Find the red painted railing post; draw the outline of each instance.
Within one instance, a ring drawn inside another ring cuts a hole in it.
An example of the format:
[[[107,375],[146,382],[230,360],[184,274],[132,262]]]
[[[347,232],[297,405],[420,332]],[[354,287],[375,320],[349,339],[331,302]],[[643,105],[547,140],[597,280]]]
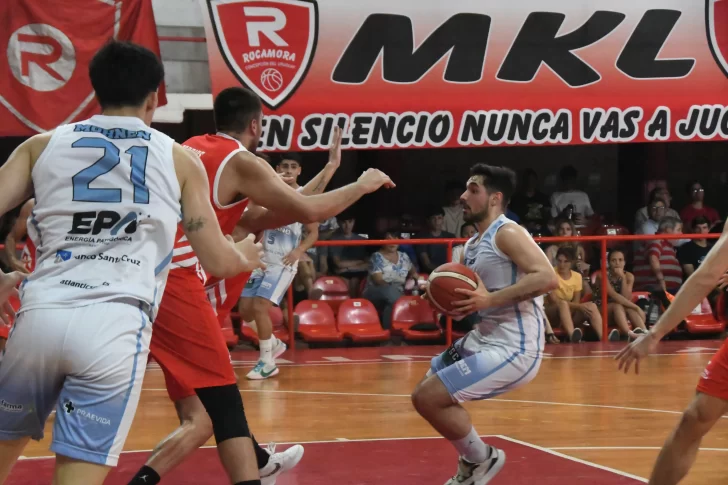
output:
[[[608,277],[607,244],[607,240],[602,238],[601,243],[601,288],[600,286],[602,307],[601,309],[603,322],[603,326],[602,341],[607,341],[608,337],[608,284],[609,286]]]
[[[289,339],[288,346],[289,350],[294,349],[295,345],[295,322],[294,307],[293,288],[293,284],[291,284],[288,289],[287,294],[287,303],[288,323]]]

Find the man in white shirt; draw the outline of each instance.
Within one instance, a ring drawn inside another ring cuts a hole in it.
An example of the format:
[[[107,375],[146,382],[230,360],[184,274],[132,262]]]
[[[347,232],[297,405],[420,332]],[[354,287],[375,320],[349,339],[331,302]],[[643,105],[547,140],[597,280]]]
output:
[[[574,207],[574,221],[577,227],[586,225],[586,218],[590,217],[594,214],[589,197],[585,192],[576,188],[577,185],[578,173],[574,167],[569,165],[561,169],[560,173],[560,177],[564,191],[553,193],[551,199],[551,215],[555,218],[562,214],[570,204]]]

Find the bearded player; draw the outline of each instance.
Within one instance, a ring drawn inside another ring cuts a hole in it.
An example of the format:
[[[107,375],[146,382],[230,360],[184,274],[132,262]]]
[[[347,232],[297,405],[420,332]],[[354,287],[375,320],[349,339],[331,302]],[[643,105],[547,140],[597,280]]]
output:
[[[718,352],[711,359],[699,380],[696,395],[688,406],[676,428],[668,438],[659,454],[649,480],[650,485],[674,485],[680,482],[687,474],[695,461],[702,439],[728,411],[728,340],[725,340]],[[623,368],[626,374],[633,365],[638,374],[640,361],[655,351],[660,340],[678,326],[714,289],[719,278],[723,290],[728,284],[728,224],[722,234],[698,268],[683,285],[670,305],[654,326],[645,335],[630,334],[636,339],[615,357],[619,362],[619,369]]]
[[[254,441],[246,420],[230,419],[230,410],[242,405],[236,377],[219,323],[206,295],[203,283],[205,276],[198,268],[196,257],[183,235],[178,234],[169,278],[150,347],[153,356],[163,370],[168,392],[177,409],[182,424],[156,448],[150,459],[132,480],[132,484],[153,484],[214,434],[221,459],[233,483],[242,482],[253,474],[260,476],[262,483],[273,483],[286,464],[271,461],[271,456]],[[380,188],[394,186],[389,177],[377,170],[368,170],[354,183],[325,194],[305,196],[286,185],[269,164],[251,153],[258,147],[262,129],[262,105],[258,97],[247,89],[236,87],[223,90],[214,101],[214,113],[218,134],[194,137],[182,145],[201,157],[209,178],[212,202],[221,227],[226,234],[231,234],[250,200],[257,205],[242,218],[244,228],[255,233],[297,221],[307,223],[324,220],[344,210],[363,196]],[[257,460],[251,464],[243,458],[254,452]],[[300,459],[301,450],[291,454],[291,462]]]
[[[414,407],[440,434],[451,442],[460,455],[457,473],[446,485],[485,485],[502,469],[505,462],[505,453],[484,443],[474,429],[469,414],[459,403],[491,398],[522,386],[534,378],[539,369],[544,347],[544,324],[543,295],[557,287],[558,282],[552,267],[544,253],[524,229],[504,215],[516,184],[515,173],[507,168],[477,164],[471,168],[466,190],[461,197],[465,221],[475,225],[478,233],[466,243],[463,253],[463,263],[474,271],[478,277],[477,290],[455,290],[463,295],[463,300],[456,302],[459,316],[478,312],[478,322],[473,330],[432,361],[431,370],[411,395]]]

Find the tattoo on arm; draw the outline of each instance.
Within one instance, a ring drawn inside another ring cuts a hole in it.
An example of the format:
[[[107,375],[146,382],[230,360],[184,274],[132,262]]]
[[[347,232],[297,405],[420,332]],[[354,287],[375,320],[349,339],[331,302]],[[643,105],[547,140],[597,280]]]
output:
[[[186,232],[195,232],[200,230],[204,227],[205,223],[203,216],[198,218],[193,218],[189,219],[184,222],[184,227]]]

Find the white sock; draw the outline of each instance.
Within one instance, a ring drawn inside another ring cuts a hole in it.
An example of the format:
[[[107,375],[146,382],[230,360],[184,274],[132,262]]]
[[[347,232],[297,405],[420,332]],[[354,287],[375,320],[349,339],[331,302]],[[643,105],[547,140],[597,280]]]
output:
[[[490,455],[490,447],[483,442],[476,431],[473,427],[467,436],[461,439],[451,441],[451,442],[461,456],[467,461],[471,463],[482,463],[486,461]]]
[[[272,354],[273,342],[274,342],[273,338],[265,340],[259,340],[260,354],[260,360],[268,364],[273,364],[274,360]]]

